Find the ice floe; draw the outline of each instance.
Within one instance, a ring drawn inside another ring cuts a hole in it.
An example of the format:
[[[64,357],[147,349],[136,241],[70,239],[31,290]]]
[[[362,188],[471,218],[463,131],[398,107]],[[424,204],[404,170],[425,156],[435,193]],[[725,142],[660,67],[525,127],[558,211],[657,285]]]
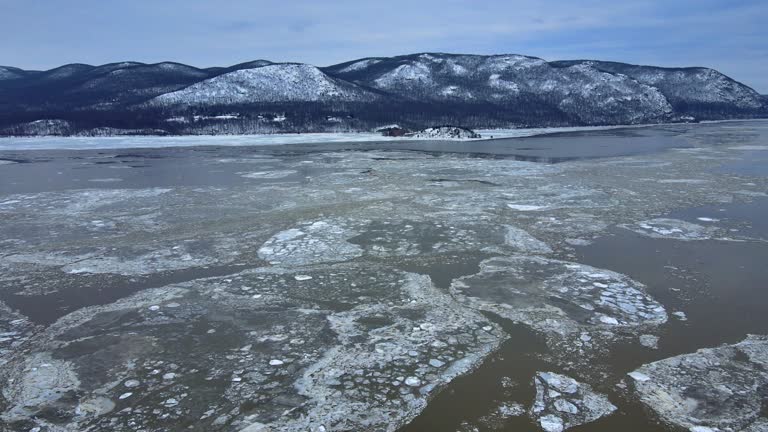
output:
[[[4,256],[0,260],[13,264],[25,264],[41,266],[56,267],[62,272],[73,275],[102,274],[108,273],[112,274],[132,276],[179,270],[234,261],[238,255],[230,254],[219,254],[224,251],[231,250],[237,244],[231,239],[222,239],[216,240],[210,239],[205,242],[187,241],[181,246],[159,248],[155,250],[133,250],[126,248],[117,253],[112,249],[104,249],[79,253],[79,251],[18,253]],[[204,245],[216,251],[212,254],[199,252],[198,245]]]
[[[364,225],[359,228],[360,234],[349,241],[364,247],[366,254],[382,257],[403,256],[424,256],[429,254],[483,249],[485,247],[496,245],[500,246],[504,244],[506,235],[505,227],[497,226],[478,221],[474,223],[468,223],[461,221],[454,223],[426,220],[406,220],[402,221],[378,220]],[[529,236],[523,238],[524,230],[513,231],[519,238],[509,238],[510,247],[512,242],[517,240],[528,242],[525,246],[541,248],[543,243]]]
[[[277,179],[287,177],[292,175],[297,174],[297,171],[291,170],[279,170],[275,171],[266,171],[243,173],[242,172],[241,177],[253,179]]]
[[[455,280],[450,290],[463,301],[470,305],[497,313],[505,318],[528,324],[539,330],[564,334],[578,332],[585,328],[598,328],[608,326],[655,326],[666,322],[667,315],[663,307],[646,293],[643,285],[621,274],[580,264],[531,256],[493,257],[482,262],[480,273]]]
[[[692,240],[708,240],[713,238],[717,234],[717,229],[713,227],[708,227],[681,220],[665,218],[657,218],[636,223],[629,225],[621,225],[625,228],[645,236],[653,238],[662,238],[689,241]]]
[[[483,416],[478,419],[478,424],[481,425],[490,430],[503,430],[507,421],[512,418],[525,416],[527,411],[524,405],[516,402],[502,402],[492,408],[489,413]],[[471,427],[468,423],[467,428]]]
[[[69,418],[62,431],[96,430],[169,426],[190,417],[213,430],[254,428],[258,423],[274,430],[303,431],[308,428],[392,430],[420,412],[430,396],[456,377],[476,367],[505,337],[502,331],[475,311],[457,307],[450,296],[434,287],[428,277],[370,266],[338,265],[303,269],[301,274],[278,268],[257,269],[234,275],[148,290],[109,305],[83,309],[64,317],[38,336],[30,354],[12,359],[2,370],[9,407],[2,415],[5,421],[13,423],[38,419],[29,426],[47,426],[51,409]],[[246,401],[257,404],[259,409],[243,412],[233,409]],[[191,386],[198,381],[206,382],[206,392],[195,392]],[[252,291],[265,294],[253,299]]]
[[[306,265],[327,262],[337,262],[349,260],[362,255],[362,249],[358,246],[348,242],[348,239],[356,235],[355,231],[347,227],[343,222],[327,221],[306,222],[297,228],[292,228],[278,233],[264,243],[258,251],[259,257],[274,264],[289,265]]]
[[[561,432],[572,427],[592,422],[615,411],[616,407],[604,396],[594,392],[590,386],[579,382],[569,377],[551,372],[537,372],[534,381],[536,392],[535,401],[530,413],[544,431],[549,432]]]
[[[538,211],[546,209],[548,207],[536,205],[522,204],[517,204],[509,203],[508,202],[507,207],[513,210],[522,211],[526,212],[529,211]]]
[[[744,145],[740,146],[734,146],[730,147],[731,150],[752,151],[768,151],[768,146],[762,145]]]
[[[633,379],[633,389],[638,398],[664,422],[675,427],[692,431],[762,431],[768,423],[763,406],[765,398],[763,391],[768,385],[768,339],[764,336],[750,336],[740,343],[712,348],[701,349],[695,352],[657,361],[643,366],[629,374]]]
[[[507,225],[506,230],[505,243],[522,253],[541,254],[549,254],[553,252],[551,248],[545,243],[532,236],[522,229]]]
[[[18,352],[25,341],[39,329],[24,316],[12,310],[4,303],[0,302],[0,366],[10,360],[11,356]]]
[[[659,336],[652,335],[648,334],[644,334],[639,336],[639,341],[642,346],[653,349],[658,349]]]

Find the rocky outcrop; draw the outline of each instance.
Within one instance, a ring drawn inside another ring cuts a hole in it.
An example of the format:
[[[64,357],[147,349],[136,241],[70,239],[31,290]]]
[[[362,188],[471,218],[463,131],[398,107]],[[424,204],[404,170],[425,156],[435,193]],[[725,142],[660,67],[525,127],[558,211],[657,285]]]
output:
[[[406,134],[406,136],[417,138],[444,139],[476,139],[481,138],[481,135],[469,129],[455,126],[441,126],[437,127],[433,127],[409,134]]]

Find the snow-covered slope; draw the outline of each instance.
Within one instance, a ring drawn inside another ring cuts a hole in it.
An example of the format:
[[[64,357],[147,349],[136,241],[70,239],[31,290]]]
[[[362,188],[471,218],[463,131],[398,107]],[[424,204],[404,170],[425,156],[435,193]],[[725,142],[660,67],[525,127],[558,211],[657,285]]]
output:
[[[0,131],[3,135],[18,136],[63,136],[70,135],[73,131],[70,123],[66,121],[57,119],[43,119],[25,123],[2,129]]]
[[[541,87],[540,92],[563,97],[558,106],[564,111],[588,123],[592,119],[596,117],[608,118],[615,122],[634,123],[661,120],[672,113],[672,108],[665,96],[656,88],[638,82],[623,75],[612,74],[600,71],[589,65],[577,65],[564,69],[557,85],[553,88]]]
[[[517,55],[480,56],[425,53],[384,59],[366,59],[327,68],[329,74],[406,98],[442,102],[492,103],[502,105],[520,104],[533,99],[554,103],[560,110],[585,122],[593,121],[599,115],[611,121],[630,123],[661,120],[671,112],[672,108],[660,90],[623,75],[600,70],[587,64],[579,64],[564,68],[553,66],[539,58]]]
[[[749,87],[736,81],[713,69],[697,67],[693,68],[663,68],[651,66],[642,66],[619,63],[583,60],[585,61],[574,61],[552,62],[555,66],[570,67],[577,65],[588,65],[602,71],[628,76],[641,83],[657,88],[673,104],[683,103],[726,104],[742,109],[755,109],[761,107],[760,95]]]
[[[41,73],[37,78],[40,80],[50,81],[61,80],[65,80],[94,69],[94,66],[83,64],[67,64]]]
[[[461,55],[424,53],[423,54],[386,58],[374,58],[345,63],[324,69],[328,74],[412,99],[450,100],[463,99],[470,100],[507,98],[519,92],[519,84],[506,75],[509,71],[533,68],[547,64],[543,60],[532,57],[512,55],[502,56]]]
[[[109,68],[101,67],[89,73],[87,79],[69,90],[70,94],[92,95],[106,103],[128,99],[137,101],[143,98],[148,98],[174,91],[209,77],[209,73],[202,70],[181,64],[168,62],[149,65],[128,63],[122,67],[115,65]]]
[[[272,62],[267,60],[259,59],[260,60],[255,60],[238,64],[222,69],[221,73],[231,72],[233,71],[245,69],[251,69],[260,67],[275,64]]]
[[[15,79],[20,78],[24,76],[24,71],[20,69],[12,67],[0,66],[0,80],[4,80]]]
[[[123,106],[144,101],[155,96],[177,90],[210,77],[210,73],[193,67],[177,63],[167,62],[155,64],[146,64],[134,62],[124,62],[103,65],[97,67],[81,64],[67,65],[44,72],[24,72],[20,78],[0,81],[0,105],[5,104],[13,111],[30,110],[37,110],[43,107],[61,110],[91,108],[107,110],[115,106]]]
[[[377,99],[377,95],[356,85],[330,77],[314,66],[303,64],[275,64],[255,68],[239,70],[214,77],[195,84],[181,90],[159,96],[151,100],[149,104],[155,106],[182,105],[214,105],[243,104],[261,102],[322,102],[345,101],[372,101]]]

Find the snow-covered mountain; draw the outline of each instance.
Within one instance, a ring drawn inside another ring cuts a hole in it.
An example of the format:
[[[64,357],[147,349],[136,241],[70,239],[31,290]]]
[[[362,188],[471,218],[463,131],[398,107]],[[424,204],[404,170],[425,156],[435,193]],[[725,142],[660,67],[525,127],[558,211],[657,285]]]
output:
[[[136,101],[177,90],[197,81],[209,77],[209,73],[199,69],[176,63],[167,62],[151,65],[131,64],[97,68],[89,73],[87,79],[67,92],[73,94],[88,96],[103,103],[112,103],[131,100]]]
[[[251,61],[242,63],[241,63],[228,67],[217,67],[205,69],[210,72],[216,75],[243,69],[250,69],[273,64],[273,62],[267,60],[261,59]]]
[[[210,72],[182,64],[169,62],[154,64],[145,64],[134,62],[125,62],[96,66],[77,64],[67,65],[44,72],[30,71],[22,71],[18,79],[0,80],[0,111],[35,111],[42,108],[60,110],[93,108],[110,109],[144,101],[152,97],[182,88],[211,76]]]
[[[742,109],[756,109],[762,106],[760,95],[752,89],[736,81],[713,69],[699,67],[689,68],[665,68],[650,66],[642,66],[611,62],[584,60],[580,61],[570,61],[552,62],[555,67],[572,67],[580,65],[588,65],[602,71],[624,75],[643,84],[657,88],[674,105],[680,103],[729,104]]]
[[[302,64],[256,60],[227,67],[200,68],[169,62],[154,64],[126,62],[95,66],[74,63],[46,71],[30,71],[0,66],[0,133],[10,130],[34,133],[52,128],[67,134],[91,129],[164,130],[169,133],[193,133],[226,130],[242,132],[269,130],[281,131],[368,130],[395,122],[415,131],[443,123],[479,128],[486,127],[597,125],[760,117],[768,116],[768,101],[754,90],[714,70],[705,68],[665,68],[586,60],[548,62],[540,58],[520,55],[469,55],[434,53],[424,53],[401,56],[365,58],[323,68]],[[30,123],[38,120],[67,120],[67,128],[56,128],[57,123]]]
[[[514,98],[520,91],[520,84],[511,79],[506,72],[538,67],[547,63],[543,60],[531,57],[513,55],[507,56],[455,55],[445,54],[426,54],[422,54],[385,58],[372,58],[359,60],[325,68],[324,70],[331,75],[408,98],[420,100],[425,99],[441,101],[460,100],[496,100]]]
[[[5,80],[16,79],[20,78],[24,76],[24,71],[18,68],[10,67],[0,66],[0,80]]]
[[[201,106],[283,102],[330,102],[347,101],[372,102],[379,96],[352,83],[330,77],[314,66],[303,64],[270,64],[263,66],[233,71],[199,82],[181,90],[161,95],[149,101],[149,106]]]
[[[407,98],[419,100],[429,99],[438,102],[464,101],[470,103],[486,102],[505,106],[516,105],[536,99],[542,104],[551,103],[568,115],[586,123],[601,121],[628,123],[662,121],[673,116],[677,107],[680,115],[692,114],[684,111],[693,104],[726,104],[738,109],[760,109],[762,105],[758,94],[752,89],[713,70],[704,68],[672,69],[590,61],[548,62],[539,58],[516,55],[480,56],[424,53],[390,58],[373,58],[344,63],[326,68],[329,74]]]

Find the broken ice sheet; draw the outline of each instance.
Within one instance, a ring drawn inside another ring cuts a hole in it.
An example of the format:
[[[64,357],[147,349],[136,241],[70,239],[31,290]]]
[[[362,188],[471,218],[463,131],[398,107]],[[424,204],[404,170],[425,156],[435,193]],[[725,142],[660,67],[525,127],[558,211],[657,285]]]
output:
[[[122,204],[132,204],[135,208],[145,204],[156,205],[156,201],[173,190],[168,188],[149,188],[145,189],[87,189],[58,192],[49,192],[30,194],[10,195],[15,202],[13,208],[41,208],[47,212],[62,214],[84,213]]]
[[[477,274],[460,278],[453,282],[451,289],[461,300],[470,305],[497,313],[504,317],[530,325],[539,330],[565,334],[579,331],[583,328],[621,326],[654,326],[666,322],[667,315],[663,307],[645,292],[643,285],[621,274],[580,264],[532,256],[493,257],[481,263],[481,271]]]
[[[695,352],[661,360],[645,365],[630,373],[635,393],[642,403],[649,407],[661,420],[670,425],[692,431],[717,431],[734,430],[754,431],[763,430],[768,423],[763,406],[765,398],[763,391],[768,385],[768,337],[752,335],[739,343],[712,348],[701,349]]]
[[[651,238],[661,238],[690,241],[691,240],[707,240],[711,239],[716,235],[717,231],[715,227],[699,225],[681,220],[665,218],[658,218],[631,224],[619,225],[622,227]]]
[[[480,264],[480,273],[455,279],[450,290],[459,302],[469,307],[497,314],[501,317],[529,326],[545,337],[553,357],[570,364],[589,365],[593,357],[621,338],[651,330],[668,321],[664,307],[646,293],[643,285],[621,274],[580,264],[533,256],[508,256],[487,259]]]
[[[57,422],[62,431],[103,430],[165,429],[190,426],[193,431],[237,430],[262,424],[277,431],[301,431],[318,428],[359,430],[368,428],[392,431],[424,409],[428,397],[455,377],[476,367],[506,336],[478,312],[456,307],[451,297],[434,287],[428,277],[368,264],[303,268],[300,273],[278,268],[256,269],[223,278],[212,278],[144,291],[107,306],[85,308],[66,316],[35,337],[32,351],[11,361],[1,369],[8,406],[1,418],[10,424],[33,421],[40,428]],[[312,276],[297,281],[296,275]]]
[[[274,264],[289,265],[308,265],[326,262],[337,262],[349,260],[363,254],[359,246],[350,243],[346,240],[355,235],[356,231],[349,226],[351,222],[345,221],[322,220],[300,224],[297,228],[293,228],[279,232],[266,241],[258,251],[259,257]]]
[[[658,349],[659,337],[649,334],[639,335],[639,341],[642,346],[653,349]]]
[[[407,256],[424,256],[429,254],[506,247],[522,252],[547,254],[553,252],[547,244],[535,238],[522,229],[508,225],[497,225],[478,221],[466,222],[460,219],[454,223],[429,220],[379,220],[369,221],[362,219],[356,222],[339,219],[329,219],[302,223],[292,228],[278,232],[265,242],[259,250],[259,257],[276,265],[308,265],[322,263],[347,261],[366,254],[380,257]]]
[[[562,185],[553,183],[543,185],[528,191],[517,191],[513,193],[503,193],[504,197],[511,201],[506,204],[509,209],[521,212],[540,212],[549,210],[569,208],[593,208],[610,207],[616,204],[616,200],[603,192],[595,189],[574,185]]]
[[[628,343],[652,345],[661,315],[640,285],[598,269],[552,260],[535,266],[523,260],[508,265],[533,281],[529,287],[499,272],[485,287],[477,274],[469,292],[456,295],[471,307],[469,313],[456,304],[430,305],[443,297],[414,302],[404,293],[413,276],[373,263],[422,262],[414,268],[440,272],[444,252],[472,257],[472,264],[458,273],[474,272],[476,260],[507,254],[564,256],[563,243],[582,245],[601,236],[608,227],[640,221],[684,207],[764,196],[765,180],[707,174],[716,163],[676,153],[548,165],[508,160],[405,152],[315,152],[252,164],[218,163],[215,169],[232,173],[291,171],[312,174],[301,185],[281,179],[248,180],[228,175],[236,184],[165,189],[133,189],[128,176],[116,191],[66,191],[3,196],[0,205],[3,256],[31,257],[27,262],[0,261],[0,280],[11,292],[42,296],[53,290],[90,283],[119,298],[119,288],[130,279],[151,279],[137,270],[164,271],[185,266],[264,266],[258,248],[276,246],[264,256],[276,263],[269,268],[183,284],[181,297],[164,298],[165,287],[140,304],[135,298],[112,309],[87,309],[82,316],[33,338],[40,354],[58,349],[59,360],[74,364],[84,394],[74,394],[83,415],[57,421],[57,427],[80,431],[78,422],[94,424],[93,430],[163,430],[178,421],[179,427],[201,430],[259,430],[260,424],[280,430],[280,416],[292,421],[311,411],[315,417],[297,429],[332,430],[334,425],[319,421],[327,408],[349,418],[350,429],[376,428],[382,418],[405,420],[431,394],[429,385],[461,357],[476,352],[485,341],[504,337],[481,316],[470,322],[476,308],[514,318],[513,308],[521,308],[519,319],[546,334],[567,334],[568,346],[548,346],[570,356],[552,365],[585,372],[572,362],[601,344],[625,336]],[[347,368],[344,362],[360,353],[369,363],[389,352],[404,356],[391,366]],[[449,331],[437,311],[456,308],[462,330]],[[663,185],[637,179],[716,179],[704,186],[678,181]],[[414,396],[412,408],[389,408],[406,399],[400,388]],[[328,227],[311,234],[308,226],[321,221],[340,229],[335,233]],[[337,402],[340,409],[309,397],[316,391]],[[295,229],[306,235],[265,245],[272,237],[289,236]],[[59,341],[66,326],[83,335]],[[362,416],[374,402],[381,409],[366,421]],[[307,384],[307,397],[293,386],[300,378]],[[51,408],[33,421],[51,423]],[[51,405],[71,413],[67,398]],[[505,300],[497,301],[480,291],[503,293]],[[320,362],[316,377],[301,372]],[[110,400],[116,407],[96,420],[94,413],[108,409]],[[717,227],[720,222],[692,220],[699,225]],[[60,273],[59,267],[38,265],[47,261],[74,273]],[[132,275],[93,273],[108,270]],[[588,364],[597,370],[608,362]],[[112,376],[109,386],[97,381]],[[98,395],[94,386],[109,389]],[[436,187],[435,179],[450,179]],[[279,260],[272,252],[285,251]],[[101,174],[84,178],[112,177]]]
[[[519,228],[508,225],[506,227],[507,232],[506,233],[505,244],[514,248],[519,252],[523,253],[540,254],[549,254],[553,252],[551,248],[545,243],[529,234],[525,231]]]
[[[252,179],[278,179],[287,177],[298,173],[294,170],[276,170],[274,171],[262,171],[256,172],[240,173],[241,177]]]
[[[0,302],[0,366],[9,361],[12,355],[17,352],[24,342],[35,332],[39,329],[25,317],[12,310],[4,303]]]
[[[237,239],[223,236],[211,237],[201,240],[186,240],[168,244],[152,244],[144,246],[126,246],[119,249],[111,248],[87,248],[62,251],[23,252],[7,254],[0,259],[7,265],[32,265],[44,267],[59,267],[62,272],[70,274],[114,274],[130,276],[141,275],[207,266],[228,264],[238,259],[239,253],[234,251],[241,247],[239,242],[248,239],[247,235]]]
[[[423,256],[435,253],[453,252],[473,250],[478,250],[488,245],[503,245],[505,232],[503,227],[478,221],[467,222],[456,218],[451,222],[428,220],[377,220],[371,222],[360,229],[361,233],[349,241],[364,247],[366,254],[380,257],[401,256]]]
[[[490,430],[503,430],[506,422],[511,418],[525,416],[526,414],[526,409],[522,404],[514,402],[500,402],[491,409],[489,413],[479,418],[478,423],[486,428]]]
[[[534,381],[536,392],[535,401],[530,413],[542,429],[548,432],[561,432],[572,427],[588,423],[610,414],[617,409],[605,396],[595,393],[589,385],[577,381],[569,377],[551,372],[537,372]]]

